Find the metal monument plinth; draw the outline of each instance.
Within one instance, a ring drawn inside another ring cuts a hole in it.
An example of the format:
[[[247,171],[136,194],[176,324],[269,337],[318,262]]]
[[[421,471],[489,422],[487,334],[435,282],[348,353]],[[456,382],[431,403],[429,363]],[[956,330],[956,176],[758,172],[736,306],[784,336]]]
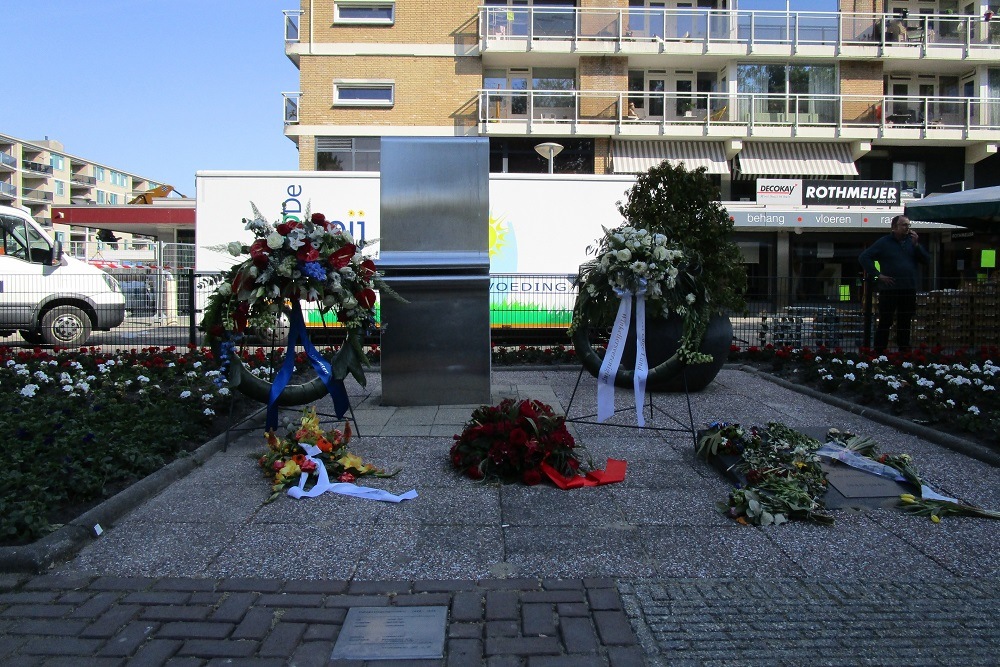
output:
[[[381,232],[379,265],[389,286],[407,301],[381,300],[382,342],[382,404],[399,406],[481,404],[490,402],[489,227],[489,147],[487,139],[469,138],[384,138],[381,143]]]

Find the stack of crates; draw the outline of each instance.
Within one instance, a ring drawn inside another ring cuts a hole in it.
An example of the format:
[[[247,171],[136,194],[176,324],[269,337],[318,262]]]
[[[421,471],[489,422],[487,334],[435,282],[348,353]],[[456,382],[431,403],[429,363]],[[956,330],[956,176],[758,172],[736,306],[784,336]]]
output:
[[[949,350],[967,347],[972,343],[971,331],[973,322],[972,293],[967,290],[947,289],[917,294],[916,315],[914,319],[912,334],[912,344],[917,345],[924,343],[930,346],[940,345]]]
[[[975,327],[972,331],[973,345],[978,346],[993,346],[1000,345],[1000,285],[994,283],[985,283],[977,286],[973,302],[974,320]]]

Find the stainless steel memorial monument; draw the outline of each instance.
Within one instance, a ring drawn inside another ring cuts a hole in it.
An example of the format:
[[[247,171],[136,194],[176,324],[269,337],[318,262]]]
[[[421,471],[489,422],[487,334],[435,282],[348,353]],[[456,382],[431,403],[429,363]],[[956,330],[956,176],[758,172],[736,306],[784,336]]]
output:
[[[385,271],[386,282],[407,301],[381,300],[382,344],[382,403],[397,406],[478,404],[490,403],[489,236],[489,143],[485,138],[385,137],[381,145],[381,220],[379,268]]]

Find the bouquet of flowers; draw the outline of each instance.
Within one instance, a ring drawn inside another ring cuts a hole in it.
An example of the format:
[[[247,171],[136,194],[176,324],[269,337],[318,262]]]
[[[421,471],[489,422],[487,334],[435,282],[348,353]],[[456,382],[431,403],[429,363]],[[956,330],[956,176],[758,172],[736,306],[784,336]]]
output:
[[[211,341],[244,332],[251,324],[269,325],[280,312],[301,301],[314,302],[322,313],[335,312],[338,321],[351,331],[358,331],[374,324],[375,289],[387,290],[373,260],[363,255],[364,243],[326,219],[322,212],[309,215],[302,221],[292,220],[271,224],[253,207],[255,217],[245,225],[257,237],[249,247],[238,242],[230,242],[226,248],[233,256],[250,255],[247,259],[232,268],[210,297],[201,327]]]
[[[302,473],[308,474],[307,489],[316,483],[318,466],[324,466],[330,479],[350,483],[363,476],[391,477],[396,473],[389,473],[365,462],[358,456],[349,452],[347,447],[352,435],[349,424],[345,422],[344,429],[322,430],[315,408],[311,407],[304,410],[299,427],[293,430],[284,438],[279,438],[270,430],[266,432],[268,450],[258,458],[258,464],[272,485],[272,494],[267,502],[273,500],[290,487],[297,486]],[[319,453],[308,458],[304,445],[310,445],[319,449]]]
[[[538,484],[542,479],[541,463],[545,463],[565,476],[575,476],[581,467],[577,445],[566,428],[564,416],[556,414],[550,406],[538,401],[506,399],[496,406],[481,406],[473,412],[462,433],[454,436],[455,442],[450,451],[451,465],[472,479],[497,478],[507,481],[519,479],[527,485]]]
[[[574,310],[574,316],[569,332],[571,336],[585,321],[596,326],[608,326],[613,322],[620,303],[619,294],[625,292],[645,295],[648,316],[668,318],[674,313],[683,319],[684,329],[679,352],[685,362],[692,363],[709,360],[698,351],[710,314],[708,294],[699,278],[701,271],[699,257],[692,251],[672,242],[663,234],[625,224],[613,230],[604,229],[605,234],[598,245],[586,248],[595,258],[581,266],[578,281],[580,292]]]

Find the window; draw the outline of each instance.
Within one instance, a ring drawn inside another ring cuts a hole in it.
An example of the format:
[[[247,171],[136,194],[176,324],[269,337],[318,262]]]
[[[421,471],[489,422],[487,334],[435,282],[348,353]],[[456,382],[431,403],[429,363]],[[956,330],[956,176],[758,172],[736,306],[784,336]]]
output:
[[[55,184],[55,195],[61,196],[65,194],[65,182],[56,179]]]
[[[904,197],[922,197],[925,190],[925,167],[923,162],[894,162],[892,166],[892,179],[901,183],[901,192]]]
[[[51,249],[48,243],[31,225],[27,225],[23,220],[13,216],[0,216],[0,249],[6,255],[37,263],[45,263],[51,260]]]
[[[395,2],[391,0],[381,2],[365,0],[337,0],[334,4],[334,24],[365,24],[388,25],[394,24],[394,14]]]
[[[49,161],[51,167],[55,170],[62,170],[65,168],[65,164],[64,157],[56,154],[52,154]]]
[[[108,198],[108,203],[112,205],[116,205],[118,204],[119,196],[117,193],[109,193]]]
[[[102,182],[105,180],[105,170],[103,167],[95,165],[94,170],[96,180]]]
[[[99,190],[97,192],[97,204],[107,204],[107,196],[105,191]]]
[[[380,171],[380,137],[316,137],[316,171]]]
[[[334,84],[334,106],[392,106],[394,102],[394,83],[390,81],[360,80],[336,80]]]
[[[129,178],[126,174],[116,171],[112,170],[110,176],[111,184],[116,186],[123,187],[128,187],[128,182]]]

